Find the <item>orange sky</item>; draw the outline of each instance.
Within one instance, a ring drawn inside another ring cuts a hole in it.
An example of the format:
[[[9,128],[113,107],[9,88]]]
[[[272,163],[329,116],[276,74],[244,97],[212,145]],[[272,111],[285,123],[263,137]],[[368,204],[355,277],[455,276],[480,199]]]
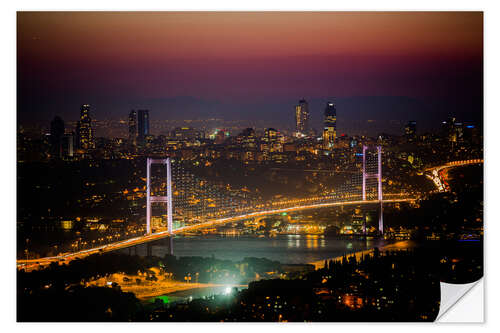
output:
[[[41,55],[51,55],[55,51],[78,57],[90,57],[99,59],[144,57],[149,59],[202,58],[233,58],[314,55],[357,54],[432,54],[475,53],[482,48],[482,14],[461,12],[347,12],[342,13],[328,12],[254,12],[238,13],[212,12],[206,13],[190,12],[186,13],[138,12],[131,13],[93,12],[49,12],[45,13],[19,13],[18,18],[19,43],[24,51]]]
[[[262,100],[258,107],[262,110],[278,100],[295,100],[303,97],[312,98],[367,96],[406,96],[412,98],[447,98],[466,109],[482,100],[483,13],[479,12],[20,12],[17,17],[18,101],[21,112],[67,110],[84,102],[97,105],[96,110],[106,109],[118,114],[132,105],[163,109],[162,100],[184,96],[235,104],[226,108],[228,113],[245,105],[251,110],[256,99]],[[464,96],[471,99],[468,104],[464,102]]]

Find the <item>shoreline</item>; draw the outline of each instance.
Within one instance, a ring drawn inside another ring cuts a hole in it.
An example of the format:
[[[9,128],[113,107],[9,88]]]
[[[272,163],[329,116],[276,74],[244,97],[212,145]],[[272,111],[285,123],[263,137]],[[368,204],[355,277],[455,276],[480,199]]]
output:
[[[200,283],[196,286],[194,286],[173,291],[165,292],[155,292],[154,294],[146,295],[142,295],[141,297],[135,296],[142,302],[148,302],[159,297],[166,296],[171,296],[183,298],[188,298],[186,297],[177,295],[187,292],[198,290],[208,289],[233,287],[242,288],[248,288],[248,283],[247,285],[229,284],[231,285],[223,284],[204,284]]]
[[[155,287],[151,289],[153,290],[144,291],[138,295],[132,290],[123,290],[126,292],[131,292],[135,294],[138,299],[142,301],[161,296],[166,295],[173,294],[173,293],[204,288],[211,288],[219,286],[214,284],[193,283],[188,285],[177,287]]]
[[[176,290],[167,290],[171,288],[161,289],[163,288],[155,288],[154,292],[147,293],[143,291],[141,296],[137,297],[142,301],[146,301],[160,296],[168,296],[180,292],[185,292],[190,290],[208,288],[221,287],[225,284],[192,284],[183,286],[180,289],[178,286]],[[402,240],[404,241],[399,241],[379,247],[379,251],[398,250],[411,248],[415,247],[416,243],[410,240]],[[323,268],[325,260],[332,261],[342,260],[340,259],[344,256],[342,255],[336,257],[332,257],[316,261],[307,263],[307,264],[315,266],[315,270]],[[358,261],[362,255],[370,254],[374,252],[374,248],[364,250],[347,253],[345,254],[348,256],[356,255]],[[239,287],[243,287],[243,285],[239,285]]]
[[[379,247],[379,251],[398,250],[412,248],[416,245],[414,241],[408,240],[402,240],[404,241],[399,241]],[[315,266],[315,270],[319,269],[324,268],[324,264],[325,260],[330,261],[330,260],[337,261],[342,259],[343,255],[339,255],[341,256],[327,258],[320,260],[307,263]],[[374,252],[374,248],[364,250],[348,253],[346,253],[347,258],[355,254],[357,260],[359,260],[363,254],[364,255],[370,254]]]

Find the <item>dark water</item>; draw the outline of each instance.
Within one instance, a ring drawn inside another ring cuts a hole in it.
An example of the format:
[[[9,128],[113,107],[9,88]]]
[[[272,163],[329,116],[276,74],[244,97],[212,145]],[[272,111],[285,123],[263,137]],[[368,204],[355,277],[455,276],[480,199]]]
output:
[[[264,258],[292,264],[307,263],[333,257],[339,256],[345,253],[350,253],[375,247],[380,247],[388,243],[383,240],[343,240],[316,235],[281,235],[274,237],[242,236],[212,236],[178,236],[173,238],[173,255],[178,256],[192,256],[213,257],[226,260],[239,261],[247,257]],[[164,239],[150,244],[152,255],[162,257],[169,252],[169,239]],[[147,252],[147,243],[135,248],[120,250],[125,253],[129,252],[145,256]]]
[[[288,264],[308,263],[342,255],[346,253],[350,253],[382,246],[389,242],[382,240],[343,240],[315,235],[281,235],[274,237],[242,236],[212,236],[177,236],[172,239],[173,247],[173,255],[178,256],[193,256],[212,257],[234,261],[240,261],[247,257],[255,257],[273,260]],[[215,295],[224,295],[228,286],[223,286],[186,290],[168,294],[159,298],[168,303]],[[163,240],[150,243],[151,254],[162,257],[170,251],[170,241],[168,238]],[[124,252],[146,256],[148,251],[148,243],[120,251]],[[147,302],[153,302],[158,297],[154,297]]]

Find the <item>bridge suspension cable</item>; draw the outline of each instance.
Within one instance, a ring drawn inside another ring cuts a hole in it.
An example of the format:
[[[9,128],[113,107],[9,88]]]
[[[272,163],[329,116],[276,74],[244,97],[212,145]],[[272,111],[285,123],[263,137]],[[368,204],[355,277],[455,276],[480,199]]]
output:
[[[382,157],[381,159],[382,150],[380,146],[375,148],[363,146],[362,154],[356,154],[356,157],[362,157],[359,164],[360,170],[349,179],[336,191],[333,189],[325,191],[322,195],[299,199],[287,199],[276,201],[266,202],[247,191],[232,188],[229,184],[208,179],[195,173],[193,162],[167,158],[163,159],[147,159],[147,234],[151,234],[153,229],[158,230],[158,226],[151,223],[152,218],[151,204],[158,202],[167,202],[167,227],[168,233],[172,233],[175,229],[206,222],[211,220],[236,217],[261,211],[284,209],[301,205],[310,205],[334,202],[369,201],[378,200],[380,204],[380,209],[378,230],[383,235]],[[164,196],[151,196],[151,174],[150,170],[152,164],[165,164],[167,168],[167,176],[160,180],[161,186],[168,193]],[[156,217],[155,221],[162,220]]]

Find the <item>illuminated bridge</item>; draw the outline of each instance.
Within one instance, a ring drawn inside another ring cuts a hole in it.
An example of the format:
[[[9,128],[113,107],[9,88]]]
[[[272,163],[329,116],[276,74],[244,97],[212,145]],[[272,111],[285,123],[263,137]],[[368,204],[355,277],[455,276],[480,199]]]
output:
[[[241,220],[280,213],[339,206],[349,206],[367,204],[378,205],[382,203],[379,200],[349,200],[347,201],[328,202],[307,204],[301,204],[291,207],[259,211],[242,215],[211,220],[177,228],[170,232],[166,230],[128,239],[89,249],[55,256],[36,259],[24,260],[18,260],[17,263],[18,268],[35,268],[55,262],[63,261],[68,262],[75,259],[85,257],[96,253],[109,252],[158,240],[174,235],[206,228],[213,227],[233,222],[241,221]],[[390,195],[391,199],[384,199],[383,203],[414,202],[416,198],[409,198],[404,194]]]
[[[379,211],[378,234],[383,235],[383,203],[409,202],[417,200],[406,193],[382,194],[382,147],[363,147],[362,153],[358,154],[361,160],[361,170],[336,191],[326,192],[321,196],[268,202],[260,202],[243,191],[231,189],[228,184],[218,184],[197,176],[178,160],[147,158],[146,201],[146,235],[136,237],[85,250],[32,260],[17,260],[18,268],[30,269],[60,261],[67,262],[77,258],[82,258],[92,254],[117,250],[157,240],[174,235],[222,225],[228,223],[270,215],[305,210],[331,207],[369,205],[374,207]]]

